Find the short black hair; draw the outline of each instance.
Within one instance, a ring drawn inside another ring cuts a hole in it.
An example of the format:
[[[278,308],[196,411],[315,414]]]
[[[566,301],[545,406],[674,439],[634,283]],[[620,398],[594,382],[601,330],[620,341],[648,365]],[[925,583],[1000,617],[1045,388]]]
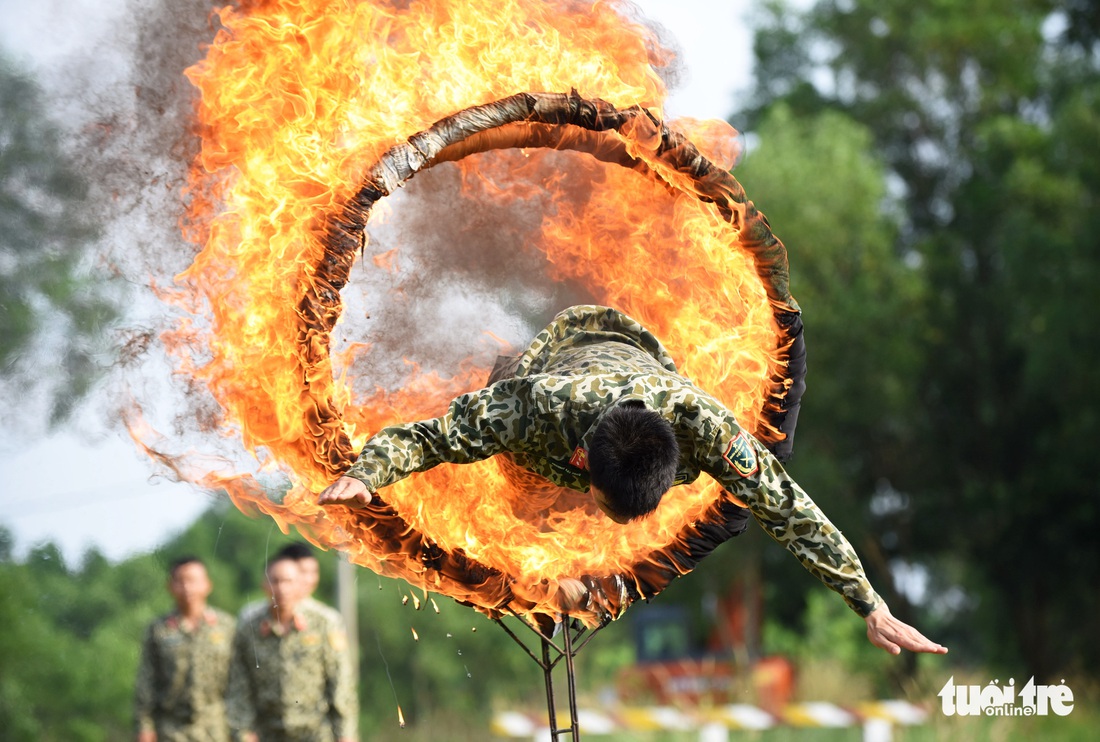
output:
[[[661,414],[639,403],[615,405],[607,412],[597,426],[589,446],[588,463],[591,483],[605,494],[608,507],[616,514],[632,521],[656,510],[662,497],[674,484],[679,465],[679,448],[672,425]]]
[[[174,577],[179,568],[188,564],[196,563],[202,565],[205,570],[206,566],[203,560],[197,556],[193,555],[184,555],[174,559],[169,563],[168,574],[170,578]]]
[[[312,558],[316,559],[316,555],[308,545],[300,541],[290,543],[283,547],[278,553],[279,556],[288,557],[297,561],[308,558]]]
[[[285,552],[285,550],[281,550],[268,559],[264,569],[265,573],[270,569],[270,567],[280,562],[286,561],[293,562],[296,566],[298,563],[298,558]]]

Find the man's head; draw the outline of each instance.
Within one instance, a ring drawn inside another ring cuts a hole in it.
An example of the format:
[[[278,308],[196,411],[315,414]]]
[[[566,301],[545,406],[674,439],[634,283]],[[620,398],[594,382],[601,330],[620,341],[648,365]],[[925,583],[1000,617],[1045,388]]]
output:
[[[662,497],[674,484],[679,464],[679,448],[671,424],[658,413],[639,403],[628,403],[615,406],[606,413],[596,428],[588,452],[588,465],[593,495],[600,509],[617,522],[624,523],[644,516],[656,509]]]
[[[168,589],[175,601],[179,611],[186,614],[205,607],[206,600],[212,589],[212,585],[210,581],[204,563],[196,556],[184,556],[173,561],[169,567]]]
[[[301,569],[297,561],[289,556],[278,554],[268,562],[266,572],[265,589],[271,597],[274,605],[282,611],[291,612],[307,594],[304,589]]]
[[[320,564],[313,551],[306,543],[295,542],[287,545],[278,552],[279,555],[288,557],[296,561],[301,571],[306,596],[311,596],[318,586],[320,575]]]

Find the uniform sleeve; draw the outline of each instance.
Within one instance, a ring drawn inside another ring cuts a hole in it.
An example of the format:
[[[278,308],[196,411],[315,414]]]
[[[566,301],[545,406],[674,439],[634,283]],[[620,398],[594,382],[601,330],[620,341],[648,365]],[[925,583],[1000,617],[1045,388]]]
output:
[[[358,740],[358,702],[356,686],[346,632],[342,622],[330,621],[327,627],[327,634],[325,646],[325,693],[329,708],[329,717],[334,736],[338,740]]]
[[[134,717],[136,733],[155,730],[154,714],[155,700],[155,672],[156,650],[154,636],[154,624],[146,628],[142,643],[141,656],[135,680],[134,699]]]
[[[255,711],[247,654],[247,622],[239,621],[234,636],[231,650],[228,683],[226,694],[226,713],[232,739],[236,742],[242,739],[244,734],[255,729]]]
[[[851,608],[864,618],[883,602],[867,579],[860,561],[852,546],[805,492],[787,473],[771,453],[735,423],[727,421],[720,426],[712,444],[704,447],[702,469],[715,478],[723,487],[746,503],[758,523],[772,538],[795,556],[807,570],[828,587],[840,594]]]
[[[529,420],[532,411],[526,381],[514,378],[501,381],[488,387],[461,395],[452,402],[443,416],[429,420],[386,427],[367,441],[357,461],[344,475],[361,480],[372,491],[394,483],[415,472],[425,471],[442,463],[462,464],[475,462],[514,448],[522,437],[524,420]]]

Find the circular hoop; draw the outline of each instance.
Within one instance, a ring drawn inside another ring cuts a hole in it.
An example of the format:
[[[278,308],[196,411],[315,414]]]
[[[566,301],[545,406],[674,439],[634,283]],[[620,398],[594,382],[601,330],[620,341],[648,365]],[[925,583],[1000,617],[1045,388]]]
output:
[[[373,205],[424,169],[476,153],[507,148],[550,148],[583,152],[608,163],[632,169],[663,184],[674,195],[688,195],[711,204],[737,234],[739,244],[751,257],[775,319],[777,360],[769,372],[768,391],[754,435],[782,460],[789,456],[804,384],[805,354],[800,308],[789,293],[786,251],[733,176],[708,161],[690,141],[638,106],[619,110],[603,100],[582,98],[574,91],[568,94],[525,93],[460,111],[390,149],[379,159],[340,215],[323,226],[324,254],[299,304],[300,330],[299,337],[306,388],[319,369],[328,370],[330,334],[341,311],[340,290],[346,285],[355,254],[363,248],[366,222]],[[468,557],[459,550],[447,551],[411,526],[391,506],[378,499],[343,525],[349,539],[381,561],[404,560],[399,574],[493,615],[547,611],[546,605],[519,598],[511,590],[512,577]],[[692,570],[698,562],[735,533],[737,504],[724,496],[713,503],[702,520],[684,524],[672,543],[651,552],[626,574],[580,577],[588,590],[583,602],[556,606],[592,625],[618,616],[633,600],[655,596],[675,578]],[[334,476],[346,470],[355,457],[333,400],[317,398],[311,427],[320,433],[314,441],[316,460],[326,462]]]

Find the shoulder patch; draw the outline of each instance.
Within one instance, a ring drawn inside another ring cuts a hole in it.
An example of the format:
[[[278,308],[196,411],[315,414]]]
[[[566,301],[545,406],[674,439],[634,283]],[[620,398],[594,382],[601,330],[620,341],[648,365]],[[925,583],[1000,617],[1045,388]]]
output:
[[[341,652],[345,651],[348,647],[348,643],[346,635],[343,631],[337,630],[331,630],[328,635],[328,640],[331,647],[335,650]]]
[[[723,457],[739,476],[745,478],[757,473],[759,466],[756,454],[744,431],[740,431],[731,441]]]

